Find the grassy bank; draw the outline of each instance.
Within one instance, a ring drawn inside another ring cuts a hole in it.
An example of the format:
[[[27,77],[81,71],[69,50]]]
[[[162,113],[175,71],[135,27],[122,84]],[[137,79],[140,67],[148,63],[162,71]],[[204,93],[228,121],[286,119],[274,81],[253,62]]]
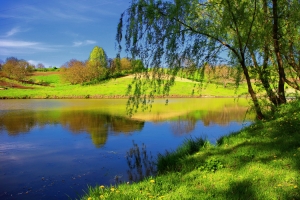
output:
[[[155,177],[148,177],[143,181],[135,183],[123,184],[116,186],[103,186],[91,187],[87,193],[82,199],[198,199],[300,199],[300,101],[295,101],[281,107],[275,115],[270,115],[269,119],[265,121],[257,122],[237,133],[221,138],[216,146],[210,144],[202,140],[187,141],[175,151],[158,157],[158,175]]]
[[[3,99],[7,98],[10,99],[31,99],[68,98],[123,98],[126,93],[128,85],[132,82],[132,77],[124,77],[108,80],[97,84],[83,85],[78,84],[76,85],[72,85],[63,81],[61,77],[60,73],[41,72],[27,78],[34,84],[30,84],[25,82],[20,82],[3,77],[0,77],[0,98]],[[204,87],[201,92],[198,91],[198,84],[194,82],[179,78],[171,89],[170,96],[179,97],[183,96],[188,97],[192,96],[193,89],[195,92],[195,96],[199,96],[200,93],[202,96],[234,96],[247,94],[247,89],[245,84],[242,84],[236,92],[233,85],[225,88],[220,84],[209,84]]]

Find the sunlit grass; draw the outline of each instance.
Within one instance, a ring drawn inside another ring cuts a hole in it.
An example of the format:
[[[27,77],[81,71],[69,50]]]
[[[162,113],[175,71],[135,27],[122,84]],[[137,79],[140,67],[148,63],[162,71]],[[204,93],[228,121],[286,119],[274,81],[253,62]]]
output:
[[[48,74],[50,75],[36,76],[29,77],[29,80],[39,84],[45,83],[49,86],[45,86],[26,84],[21,84],[25,86],[33,87],[33,89],[21,89],[8,87],[7,90],[0,90],[0,98],[69,98],[91,98],[116,97],[120,98],[125,96],[127,91],[128,86],[133,79],[125,77],[104,81],[98,84],[82,85],[71,85],[68,83],[63,81],[60,74]],[[220,85],[214,84],[209,84],[204,87],[200,90],[197,83],[189,82],[184,82],[178,81],[171,89],[169,94],[172,96],[192,96],[196,97],[203,96],[236,96],[247,93],[247,89],[243,85],[236,91],[231,87],[225,88]],[[5,80],[11,82],[11,80],[7,79]]]
[[[224,137],[219,140],[217,145],[212,145],[202,140],[198,140],[186,142],[180,147],[176,151],[170,152],[159,159],[158,166],[160,166],[157,177],[149,177],[143,181],[135,183],[124,184],[112,186],[105,186],[105,188],[93,187],[89,187],[86,195],[80,199],[99,199],[103,198],[108,199],[300,199],[300,128],[300,100],[287,105],[282,106],[278,112],[274,115],[270,115],[268,120],[255,123],[239,132]]]

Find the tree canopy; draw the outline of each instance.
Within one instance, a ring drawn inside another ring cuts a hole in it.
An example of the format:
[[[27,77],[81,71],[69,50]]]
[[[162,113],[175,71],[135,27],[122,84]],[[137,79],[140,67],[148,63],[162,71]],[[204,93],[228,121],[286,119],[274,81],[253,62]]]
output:
[[[241,74],[245,79],[258,118],[263,118],[262,102],[267,102],[270,107],[274,108],[286,102],[286,93],[285,89],[286,85],[300,91],[299,83],[300,73],[300,25],[299,16],[300,2],[296,0],[285,1],[271,0],[178,0],[171,1],[155,0],[132,0],[130,7],[121,15],[116,38],[119,44],[120,51],[122,39],[125,38],[125,50],[132,55],[133,60],[137,57],[143,60],[148,68],[151,68],[152,79],[148,78],[154,89],[147,94],[151,96],[158,86],[163,85],[163,94],[168,94],[169,88],[174,82],[174,77],[183,66],[184,60],[189,60],[193,62],[199,71],[225,63],[232,66],[238,66],[240,73],[236,75],[237,81],[241,79]],[[131,99],[132,103],[141,102],[145,102],[144,90],[142,85],[133,89]],[[167,82],[157,81],[153,79],[162,77],[167,75]],[[142,81],[135,79],[136,83]],[[146,71],[145,77],[149,77]],[[162,69],[163,66],[169,70]]]
[[[107,56],[103,48],[96,46],[95,46],[91,52],[89,57],[89,61],[95,63],[101,67],[105,67],[105,69],[108,65],[108,61]]]

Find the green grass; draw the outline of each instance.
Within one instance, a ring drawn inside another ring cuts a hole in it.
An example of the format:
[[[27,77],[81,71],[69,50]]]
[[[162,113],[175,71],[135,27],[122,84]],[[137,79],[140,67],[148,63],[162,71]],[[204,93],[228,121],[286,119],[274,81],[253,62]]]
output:
[[[111,97],[118,96],[118,97],[126,95],[127,87],[131,83],[132,79],[123,77],[122,78],[112,79],[98,84],[84,85],[71,85],[63,81],[62,80],[60,74],[48,74],[50,75],[38,76],[33,76],[28,78],[28,79],[40,84],[45,82],[49,86],[45,86],[17,83],[24,86],[33,87],[33,89],[21,89],[8,87],[6,90],[0,90],[0,98],[69,98],[100,98],[104,96]],[[242,94],[246,94],[247,90],[243,84],[239,89],[237,94],[233,87],[224,88],[220,85],[214,84],[207,84],[200,92],[196,83],[186,82],[176,82],[174,86],[171,88],[170,95],[173,96],[191,96],[194,90],[194,95],[197,96],[201,95],[206,96],[236,96]],[[1,78],[1,80],[5,80],[7,82],[11,82],[18,83],[14,81],[5,78]]]
[[[159,156],[158,163],[158,167],[159,171],[157,177],[149,177],[141,182],[102,187],[98,186],[89,188],[86,195],[80,199],[263,199],[300,199],[300,101],[296,101],[285,105],[281,106],[276,114],[270,114],[269,119],[264,121],[257,122],[239,132],[224,137],[219,140],[217,145],[212,145],[202,140],[198,139],[191,141],[187,141],[175,151]]]

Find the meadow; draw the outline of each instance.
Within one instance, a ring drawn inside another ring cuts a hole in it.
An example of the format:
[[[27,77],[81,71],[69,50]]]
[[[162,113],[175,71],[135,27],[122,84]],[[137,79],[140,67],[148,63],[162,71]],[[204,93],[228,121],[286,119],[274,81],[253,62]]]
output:
[[[132,76],[127,76],[106,80],[96,84],[87,84],[83,85],[79,84],[73,85],[67,82],[63,81],[61,74],[58,72],[55,73],[51,72],[38,72],[40,73],[35,73],[31,76],[27,78],[32,84],[24,82],[20,82],[3,77],[0,78],[2,90],[0,90],[0,98],[5,99],[34,99],[63,98],[126,98],[127,87],[132,82]],[[223,85],[218,83],[206,84],[199,91],[199,83],[182,78],[177,78],[175,84],[171,89],[169,96],[180,97],[192,97],[207,96],[212,97],[219,96],[226,97],[247,96],[247,89],[245,84],[241,84],[239,88],[236,90],[234,84],[225,88]],[[3,83],[7,83],[4,86]]]

